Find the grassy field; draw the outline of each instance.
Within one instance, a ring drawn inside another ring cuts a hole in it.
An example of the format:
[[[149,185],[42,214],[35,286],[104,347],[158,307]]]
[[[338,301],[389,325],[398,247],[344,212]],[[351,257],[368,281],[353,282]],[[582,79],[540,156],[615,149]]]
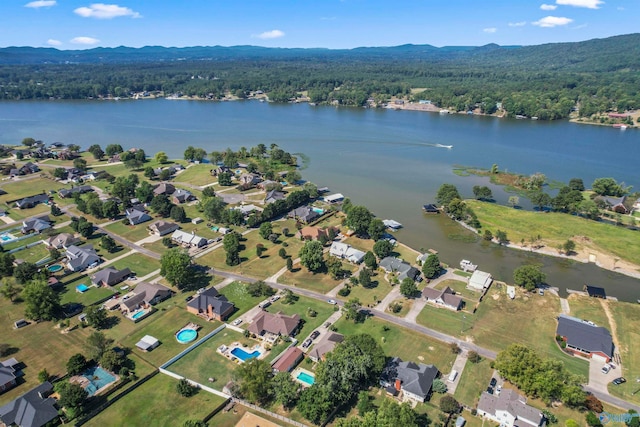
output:
[[[606,328],[611,331],[609,321],[603,308],[600,299],[596,298],[592,298],[575,294],[571,294],[568,298],[570,309],[570,315],[582,319],[592,321],[598,325]]]
[[[449,287],[469,302],[473,302],[474,303],[478,301],[481,293],[470,290],[466,288],[466,282],[457,280],[452,280],[448,279],[444,280],[436,285],[435,288],[441,290],[448,286]]]
[[[482,392],[486,390],[493,372],[493,370],[490,366],[490,360],[483,359],[478,363],[472,363],[468,360],[463,371],[460,375],[459,383],[456,389],[454,396],[460,403],[469,407],[476,407]]]
[[[637,304],[617,302],[613,302],[609,301],[609,306],[616,323],[616,334],[620,342],[620,350],[622,362],[622,375],[627,379],[626,383],[618,386],[610,384],[609,389],[610,393],[616,396],[640,405],[640,386],[635,379],[640,377],[640,311]],[[615,375],[619,375],[619,369]]]
[[[272,313],[276,313],[280,311],[287,315],[299,314],[303,322],[303,326],[297,334],[297,338],[304,338],[315,329],[324,323],[327,319],[334,311],[334,306],[325,302],[301,296],[298,296],[298,300],[292,304],[284,304],[283,298],[273,304],[266,310]],[[309,309],[314,311],[318,314],[314,317],[309,316]]]
[[[347,320],[343,317],[334,324],[339,333],[346,335],[359,334],[365,333],[371,335],[382,347],[385,353],[389,357],[399,356],[404,360],[418,363],[433,364],[442,372],[449,372],[455,359],[455,355],[450,350],[448,346],[444,343],[421,336],[407,329],[374,318],[370,318],[361,323],[355,323],[351,320]]]
[[[520,242],[522,238],[529,242],[531,235],[531,230],[540,230],[542,242],[548,247],[554,248],[569,239],[579,236],[587,236],[591,242],[590,246],[605,253],[610,254],[633,263],[640,259],[640,247],[637,243],[637,232],[625,228],[589,220],[566,214],[558,213],[543,213],[514,209],[494,204],[471,200],[465,202],[473,209],[484,229],[490,229],[494,234],[497,229],[505,231],[512,242]],[[580,241],[576,241],[576,249],[580,250],[584,246]]]
[[[337,295],[337,298],[347,301],[352,298],[358,298],[363,305],[376,304],[386,296],[393,288],[385,278],[383,273],[380,271],[376,271],[377,275],[372,277],[372,283],[370,287],[366,288],[360,285],[352,286],[350,294],[344,297]]]
[[[39,244],[14,253],[14,256],[18,259],[22,259],[27,262],[36,263],[41,260],[45,258],[49,257],[49,251],[44,244]]]
[[[239,282],[234,282],[222,288],[220,292],[230,301],[234,303],[236,310],[228,320],[231,321],[239,317],[266,298],[261,296],[257,297],[253,297],[249,295],[246,289],[246,284]],[[243,319],[246,321],[251,319]]]
[[[216,408],[224,403],[224,398],[200,390],[196,395],[188,398],[178,394],[176,387],[178,380],[162,374],[158,374],[124,397],[85,424],[89,426],[112,426],[117,427],[125,425],[138,426],[146,425],[151,426],[173,426],[180,425],[188,419],[202,420]]]
[[[307,270],[307,268],[301,266],[300,264],[296,263],[293,267],[292,271],[287,271],[279,277],[278,281],[281,283],[298,287],[318,292],[323,294],[328,292],[343,281],[343,279],[335,280],[328,274],[324,273],[314,273]],[[357,267],[351,265],[343,262],[343,268],[348,269],[353,272]]]
[[[388,308],[387,307],[387,312],[395,316],[403,318],[407,315],[413,305],[414,301],[413,299],[406,298],[402,297],[393,301],[389,306],[390,308],[394,303],[398,303],[402,306],[401,310],[397,313],[395,313]]]
[[[417,317],[417,323],[427,327],[441,331],[454,336],[458,336],[462,333],[468,334],[475,319],[470,314],[459,312],[461,311],[456,312],[444,308],[440,308],[427,304]]]
[[[2,189],[8,193],[0,196],[0,203],[6,203],[10,200],[15,200],[34,195],[50,190],[58,190],[65,187],[64,185],[52,179],[38,177],[38,178],[15,180],[17,181],[9,181],[5,184],[1,185]]]
[[[119,269],[129,268],[139,277],[143,277],[161,267],[160,261],[146,256],[140,253],[134,253],[117,261],[109,266]]]
[[[147,226],[153,223],[153,221],[148,221],[144,223],[133,226],[131,225],[124,225],[120,220],[103,228],[122,237],[134,243],[149,236],[149,232]]]
[[[62,304],[73,302],[82,304],[86,307],[113,295],[114,290],[102,287],[98,288],[93,286],[89,277],[84,275],[64,285],[63,289],[61,292],[61,302]],[[90,288],[82,293],[76,291],[76,285],[84,284]]]
[[[179,173],[174,179],[177,182],[184,182],[199,186],[210,184],[214,182],[217,182],[217,178],[211,175],[210,171],[214,166],[208,163],[207,164],[201,163],[203,164],[196,164],[192,165],[185,170]]]

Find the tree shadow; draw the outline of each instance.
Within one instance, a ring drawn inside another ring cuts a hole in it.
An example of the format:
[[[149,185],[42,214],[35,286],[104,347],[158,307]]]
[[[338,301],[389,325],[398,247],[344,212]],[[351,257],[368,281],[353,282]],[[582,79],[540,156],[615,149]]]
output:
[[[120,323],[121,319],[119,317],[115,316],[108,316],[105,320],[103,324],[101,329],[110,329],[116,326]]]

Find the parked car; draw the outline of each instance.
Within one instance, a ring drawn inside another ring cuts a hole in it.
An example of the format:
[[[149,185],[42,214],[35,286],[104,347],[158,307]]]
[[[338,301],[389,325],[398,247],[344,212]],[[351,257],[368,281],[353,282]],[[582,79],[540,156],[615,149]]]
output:
[[[272,302],[275,302],[279,300],[280,298],[280,296],[279,295],[275,295],[270,298],[271,303]]]
[[[604,374],[608,374],[611,368],[612,367],[608,364],[606,364],[602,367],[601,372]]]
[[[490,382],[490,386],[492,387],[496,387],[497,383],[497,382],[496,378],[491,378]]]
[[[192,300],[193,298],[193,296],[187,296],[185,299],[186,302],[188,302]]]
[[[316,330],[317,331],[313,331],[310,336],[311,339],[314,340],[320,335],[320,332]]]
[[[623,377],[617,377],[619,378],[615,378],[612,382],[612,384],[619,385],[626,382],[626,379]]]
[[[334,305],[338,303],[334,300],[332,298],[331,300],[330,298],[327,302],[330,304]]]
[[[495,388],[496,394],[500,394],[501,390],[502,390],[502,386],[501,385],[497,385],[496,390]]]
[[[308,339],[304,341],[302,345],[302,348],[307,348],[311,345],[312,341],[311,339]]]
[[[331,322],[327,321],[328,322],[325,322],[323,326],[326,328],[329,328],[331,326]]]
[[[492,387],[488,387],[487,389],[487,393],[490,394],[492,394],[493,396],[494,392],[494,391]]]
[[[241,324],[243,320],[240,318],[237,319],[232,322],[233,327],[234,326],[237,326]]]
[[[544,291],[543,289],[539,289],[538,292],[539,295],[544,296]]]

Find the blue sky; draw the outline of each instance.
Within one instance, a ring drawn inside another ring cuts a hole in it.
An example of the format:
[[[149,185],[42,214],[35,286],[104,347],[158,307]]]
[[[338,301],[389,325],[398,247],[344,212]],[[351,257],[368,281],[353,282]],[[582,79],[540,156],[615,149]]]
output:
[[[120,0],[103,3],[73,0],[1,0],[0,14],[3,18],[0,33],[0,47],[17,46],[54,47],[61,49],[82,49],[102,47],[159,45],[163,46],[250,45],[277,47],[304,47],[351,48],[361,46],[391,46],[410,43],[439,46],[454,45],[483,45],[489,43],[505,45],[529,45],[555,42],[578,41],[640,31],[640,0],[321,0]]]

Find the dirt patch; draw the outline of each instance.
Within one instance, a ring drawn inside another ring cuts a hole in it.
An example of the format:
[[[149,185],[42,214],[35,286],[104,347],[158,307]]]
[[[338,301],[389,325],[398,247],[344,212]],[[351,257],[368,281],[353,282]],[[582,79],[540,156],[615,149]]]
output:
[[[434,348],[433,346],[429,346],[428,348],[431,352],[432,350],[433,352]]]
[[[608,301],[604,299],[600,299],[600,302],[605,313],[608,319],[612,337],[615,346],[619,348],[619,342],[617,338],[617,325],[613,316],[610,310]]]
[[[492,299],[497,300],[501,299],[500,298],[500,295],[498,294],[493,294],[492,297]]]
[[[418,356],[418,359],[421,361],[425,360],[424,359],[424,357],[422,356]]]

